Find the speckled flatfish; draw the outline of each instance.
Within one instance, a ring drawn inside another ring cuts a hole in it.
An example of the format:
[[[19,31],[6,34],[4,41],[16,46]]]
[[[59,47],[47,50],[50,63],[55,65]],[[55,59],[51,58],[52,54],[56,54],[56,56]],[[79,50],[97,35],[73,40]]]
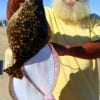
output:
[[[48,29],[48,24],[46,20],[43,4],[43,1],[41,0],[28,0],[23,3],[22,3],[20,7],[13,15],[9,20],[7,27],[7,32],[8,42],[11,49],[13,53],[13,57],[15,60],[14,64],[8,68],[3,71],[6,72],[14,77],[21,78],[23,77],[21,70],[21,66],[22,66],[24,62],[28,60],[36,54],[37,54],[39,50],[45,46],[49,40]]]

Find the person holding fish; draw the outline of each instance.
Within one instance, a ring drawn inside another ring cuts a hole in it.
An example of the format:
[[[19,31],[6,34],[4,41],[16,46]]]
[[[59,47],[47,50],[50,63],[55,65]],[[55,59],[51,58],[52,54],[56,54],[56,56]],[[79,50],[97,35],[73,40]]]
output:
[[[33,84],[29,93],[25,93],[23,97],[27,98],[28,97],[32,94],[31,90],[36,91],[37,95],[33,94],[37,97],[41,97],[39,98],[27,99],[30,100],[45,100],[43,99],[52,100],[84,100],[99,100],[99,80],[98,76],[100,72],[98,71],[98,67],[97,62],[97,58],[100,58],[100,18],[98,15],[94,14],[90,14],[88,0],[53,0],[53,4],[52,8],[44,7],[45,11],[46,18],[49,26],[48,31],[48,32],[50,36],[50,41],[33,57],[23,64],[22,71],[25,77],[21,80],[14,78],[13,77],[13,82],[16,95],[20,98],[23,96],[21,94],[19,97],[19,90],[21,92],[20,88],[18,91],[18,86],[26,88],[27,87],[27,91],[29,91],[29,87],[22,85],[28,80],[30,85]],[[18,1],[16,0],[8,0],[7,14],[7,18],[10,19],[13,14],[19,7],[20,3],[24,2],[23,0],[17,0],[20,2],[15,3],[14,1]],[[9,47],[6,52],[5,58],[5,64],[8,68],[10,63],[11,65],[13,61],[14,60],[8,60],[13,58],[12,55],[12,51]],[[47,67],[43,67],[42,67],[40,71],[39,68],[38,63],[42,66],[44,66],[47,61]],[[41,87],[41,79],[45,80],[44,81]],[[40,60],[43,64],[43,65],[40,64]],[[40,59],[41,55],[44,56]],[[36,63],[38,64],[36,66],[35,63]],[[48,51],[47,55],[46,51]],[[33,69],[33,73],[31,72]],[[36,61],[35,59],[37,59],[37,62]],[[28,95],[25,97],[26,94]],[[22,80],[23,84],[21,82]]]

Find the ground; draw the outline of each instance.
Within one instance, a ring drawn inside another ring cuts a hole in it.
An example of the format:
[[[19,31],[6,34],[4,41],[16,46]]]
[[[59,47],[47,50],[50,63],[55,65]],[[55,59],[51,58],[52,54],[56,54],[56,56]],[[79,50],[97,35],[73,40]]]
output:
[[[4,62],[4,55],[5,51],[8,46],[7,38],[6,33],[6,27],[0,27],[0,100],[12,100],[9,94],[8,85],[8,78],[7,74],[3,73],[1,73],[1,70],[3,66]],[[2,63],[2,64],[1,65],[1,63]]]

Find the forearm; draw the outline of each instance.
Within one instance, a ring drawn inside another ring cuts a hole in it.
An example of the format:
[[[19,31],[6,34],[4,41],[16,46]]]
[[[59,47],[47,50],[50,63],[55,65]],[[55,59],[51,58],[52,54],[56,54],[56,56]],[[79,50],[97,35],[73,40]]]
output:
[[[60,56],[68,55],[81,58],[87,59],[100,58],[100,41],[96,41],[98,42],[92,42],[86,43],[80,46],[67,46],[69,45],[65,46],[53,43],[53,45],[55,49],[59,55]]]
[[[86,44],[82,45],[84,46],[74,46],[68,49],[70,50],[67,50],[66,55],[68,55],[81,58],[87,59],[100,58],[100,48],[98,48],[97,44],[93,43],[90,44],[90,43]],[[100,43],[99,44],[100,46]]]

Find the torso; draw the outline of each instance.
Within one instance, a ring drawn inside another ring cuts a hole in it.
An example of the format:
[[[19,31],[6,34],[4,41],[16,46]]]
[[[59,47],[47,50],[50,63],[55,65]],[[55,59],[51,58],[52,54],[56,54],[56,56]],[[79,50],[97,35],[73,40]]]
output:
[[[98,100],[98,92],[99,94],[98,85],[99,87],[98,78],[98,72],[96,62],[96,60],[87,60],[74,57],[68,56],[64,56],[66,57],[60,57],[60,62],[61,66],[60,67],[60,71],[56,86],[53,92],[56,98],[56,100],[92,100]],[[85,23],[88,21],[84,19],[84,22],[80,23],[77,23],[76,25],[68,23],[67,24],[56,16],[54,11],[50,9],[46,8],[46,14],[48,22],[51,28],[52,33],[51,37],[52,35],[51,41],[65,45],[67,44],[76,45],[80,45],[92,40],[95,36],[95,35],[94,31],[97,29],[93,29],[93,31],[90,31],[90,30],[87,25],[89,25]],[[97,31],[100,29],[100,26],[99,28]]]

